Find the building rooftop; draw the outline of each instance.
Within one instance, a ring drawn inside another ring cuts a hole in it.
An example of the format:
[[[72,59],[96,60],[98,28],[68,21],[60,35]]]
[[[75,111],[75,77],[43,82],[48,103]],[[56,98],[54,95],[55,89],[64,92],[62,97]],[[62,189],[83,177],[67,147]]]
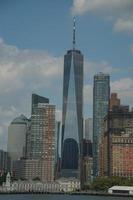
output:
[[[12,124],[23,124],[27,123],[28,119],[22,114],[20,116],[14,119],[11,123]]]

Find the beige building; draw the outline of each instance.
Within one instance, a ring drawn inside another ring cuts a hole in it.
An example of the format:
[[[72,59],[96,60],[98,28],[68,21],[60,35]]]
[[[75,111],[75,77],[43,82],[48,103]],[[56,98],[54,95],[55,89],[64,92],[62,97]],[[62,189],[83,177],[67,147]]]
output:
[[[87,185],[91,183],[92,182],[93,170],[93,158],[89,156],[85,156],[83,159],[83,179],[84,185]]]
[[[21,158],[22,157],[24,157],[25,153],[26,136],[29,126],[28,127],[29,121],[24,115],[20,115],[20,116],[14,119],[11,123],[8,128],[8,139],[7,150],[9,153],[9,155],[11,159],[11,161],[17,160]]]

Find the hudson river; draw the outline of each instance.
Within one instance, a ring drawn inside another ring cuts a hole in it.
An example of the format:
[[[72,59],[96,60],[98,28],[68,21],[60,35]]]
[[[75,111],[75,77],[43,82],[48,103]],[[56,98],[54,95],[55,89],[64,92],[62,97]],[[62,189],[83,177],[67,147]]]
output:
[[[71,195],[45,195],[47,194],[39,195],[41,194],[37,195],[33,194],[34,195],[29,194],[27,195],[23,195],[17,194],[19,195],[0,195],[0,200],[128,200],[132,198],[126,197],[112,197],[106,196],[108,197],[96,196],[86,196],[78,195],[80,196],[76,195],[77,196]]]

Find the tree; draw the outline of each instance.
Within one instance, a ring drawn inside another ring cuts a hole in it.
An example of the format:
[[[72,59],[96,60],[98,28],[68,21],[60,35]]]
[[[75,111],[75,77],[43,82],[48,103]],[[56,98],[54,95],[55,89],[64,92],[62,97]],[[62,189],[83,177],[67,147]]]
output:
[[[40,178],[38,177],[36,177],[31,180],[35,181],[40,181]]]

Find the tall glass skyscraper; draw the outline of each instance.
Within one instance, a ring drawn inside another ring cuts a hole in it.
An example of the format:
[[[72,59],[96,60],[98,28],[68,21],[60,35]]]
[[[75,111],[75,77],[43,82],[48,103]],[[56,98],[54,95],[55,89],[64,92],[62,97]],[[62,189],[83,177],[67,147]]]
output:
[[[94,80],[93,95],[93,173],[94,177],[98,176],[99,174],[99,146],[101,138],[103,131],[103,120],[106,115],[107,115],[109,107],[110,89],[110,78],[108,74],[105,74],[100,72],[100,73],[94,76]]]
[[[75,49],[75,22],[74,20],[73,39],[73,49],[66,52],[68,53],[64,56],[64,68],[63,89],[63,105],[62,126],[62,176],[67,177],[79,177],[81,148],[80,144],[83,137],[83,56],[80,51]]]

